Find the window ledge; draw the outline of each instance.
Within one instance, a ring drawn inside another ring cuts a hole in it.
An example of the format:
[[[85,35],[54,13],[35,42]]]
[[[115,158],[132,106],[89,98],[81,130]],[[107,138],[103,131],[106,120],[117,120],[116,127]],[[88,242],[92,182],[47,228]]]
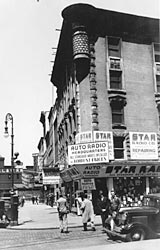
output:
[[[112,128],[115,129],[126,129],[127,128],[126,125],[119,123],[114,123],[116,124],[112,124]]]
[[[126,95],[126,90],[122,89],[108,89],[108,93],[111,94],[117,94]]]

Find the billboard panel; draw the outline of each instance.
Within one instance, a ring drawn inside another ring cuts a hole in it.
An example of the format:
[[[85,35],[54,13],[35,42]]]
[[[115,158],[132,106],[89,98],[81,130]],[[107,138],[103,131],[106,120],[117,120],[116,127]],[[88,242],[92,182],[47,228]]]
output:
[[[81,144],[69,145],[68,148],[68,155],[69,165],[83,164],[98,163],[102,163],[109,162],[108,146],[108,142],[107,142],[103,141],[105,142],[89,143]]]

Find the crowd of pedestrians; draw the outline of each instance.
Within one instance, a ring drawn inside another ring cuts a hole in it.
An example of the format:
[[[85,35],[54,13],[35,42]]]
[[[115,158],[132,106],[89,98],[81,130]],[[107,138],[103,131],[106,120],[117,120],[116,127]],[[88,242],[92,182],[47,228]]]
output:
[[[102,226],[105,227],[106,220],[109,219],[111,222],[113,218],[117,214],[120,208],[121,204],[120,200],[116,195],[113,189],[111,192],[111,196],[110,200],[107,196],[104,195],[103,191],[100,190],[96,206],[97,204],[98,211],[101,217],[102,221]],[[90,224],[92,232],[96,230],[94,222],[94,210],[92,202],[88,197],[88,195],[84,193],[82,193],[76,198],[77,208],[77,215],[81,215],[82,217],[82,223],[84,231],[87,231],[87,227],[89,223]],[[68,224],[67,215],[70,211],[70,206],[68,202],[67,196],[60,194],[60,196],[58,200],[57,201],[57,207],[60,224],[60,229],[61,233],[67,233],[68,231]]]

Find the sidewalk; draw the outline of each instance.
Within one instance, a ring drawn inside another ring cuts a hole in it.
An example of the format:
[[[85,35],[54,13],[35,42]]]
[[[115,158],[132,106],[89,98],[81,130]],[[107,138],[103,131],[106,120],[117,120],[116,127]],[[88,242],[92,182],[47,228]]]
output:
[[[18,225],[17,226],[13,226],[12,229],[52,229],[59,228],[59,222],[57,210],[56,206],[52,207],[49,206],[41,203],[37,205],[35,203],[34,205],[30,202],[26,202],[24,206],[25,207],[19,207]],[[77,215],[73,213],[69,213],[68,216],[68,226],[69,228],[82,226],[82,217]],[[101,220],[100,216],[95,216],[95,225],[101,225]]]

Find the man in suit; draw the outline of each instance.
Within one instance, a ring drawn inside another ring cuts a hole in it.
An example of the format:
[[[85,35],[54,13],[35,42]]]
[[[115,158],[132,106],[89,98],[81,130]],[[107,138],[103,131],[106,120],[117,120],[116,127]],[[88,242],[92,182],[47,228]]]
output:
[[[102,224],[103,227],[105,227],[105,221],[109,214],[110,206],[110,201],[106,196],[105,197],[103,192],[104,191],[100,190],[98,199],[97,200],[97,207],[99,212],[101,216]]]

